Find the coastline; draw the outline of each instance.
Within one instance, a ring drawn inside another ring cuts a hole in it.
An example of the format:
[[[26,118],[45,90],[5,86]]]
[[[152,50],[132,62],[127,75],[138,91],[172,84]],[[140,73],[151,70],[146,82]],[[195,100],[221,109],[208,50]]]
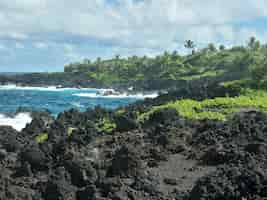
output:
[[[125,82],[120,81],[111,83],[106,83],[94,80],[90,80],[86,74],[80,73],[61,72],[59,73],[29,73],[25,74],[5,75],[0,75],[0,85],[5,85],[12,84],[22,86],[42,87],[53,86],[60,86],[66,88],[100,88],[98,89],[105,88],[114,89],[118,91],[128,91],[128,88],[133,88],[133,92],[143,92],[162,91],[169,90],[177,88],[177,86],[181,87],[185,87],[188,81],[180,80],[154,80],[132,81],[123,81]]]

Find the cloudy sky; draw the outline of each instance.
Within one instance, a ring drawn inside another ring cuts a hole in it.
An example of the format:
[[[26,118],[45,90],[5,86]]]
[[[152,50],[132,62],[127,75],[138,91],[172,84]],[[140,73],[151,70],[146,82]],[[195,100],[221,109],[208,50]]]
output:
[[[106,58],[112,57],[117,54],[124,56],[133,55],[146,55],[151,56],[166,50],[176,50],[183,52],[183,44],[186,39],[194,40],[199,47],[204,46],[211,42],[228,45],[235,44],[244,44],[250,36],[255,36],[263,42],[267,42],[267,0],[262,0],[0,0],[0,71],[56,71],[63,70],[64,64],[86,58],[94,60],[98,56]]]

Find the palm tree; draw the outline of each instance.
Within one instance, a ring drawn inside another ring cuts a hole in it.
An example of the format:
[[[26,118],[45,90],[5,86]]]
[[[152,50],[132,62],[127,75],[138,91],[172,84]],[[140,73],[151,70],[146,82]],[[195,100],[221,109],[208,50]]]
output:
[[[209,43],[211,44],[208,44],[208,48],[210,52],[215,52],[216,50],[216,48],[214,44],[213,43]]]
[[[118,53],[116,56],[115,54],[115,59],[118,60],[120,59],[120,55]]]
[[[249,38],[248,46],[253,49],[255,45],[256,41],[256,37],[253,36]]]
[[[97,57],[97,61],[96,59],[97,64],[100,64],[101,60],[101,57]]]
[[[220,45],[219,48],[220,52],[221,51],[225,50],[225,46],[224,45]]]
[[[196,47],[196,46],[192,40],[186,40],[184,47],[188,49],[192,49],[192,54],[196,53],[195,52],[194,48]]]
[[[84,64],[90,64],[92,62],[90,60],[85,58],[83,61]]]

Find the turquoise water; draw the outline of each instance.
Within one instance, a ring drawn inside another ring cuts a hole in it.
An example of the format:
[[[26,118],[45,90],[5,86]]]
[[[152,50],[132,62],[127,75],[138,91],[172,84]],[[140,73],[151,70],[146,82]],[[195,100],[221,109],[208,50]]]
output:
[[[128,104],[144,98],[150,96],[144,96],[140,94],[136,95],[102,96],[97,93],[103,90],[91,89],[78,89],[72,88],[58,89],[50,87],[50,88],[19,87],[13,86],[0,86],[0,113],[13,113],[20,107],[30,108],[34,110],[48,110],[55,115],[59,113],[69,109],[74,108],[78,109],[82,111],[99,105],[103,107],[113,109],[119,106],[124,106]]]

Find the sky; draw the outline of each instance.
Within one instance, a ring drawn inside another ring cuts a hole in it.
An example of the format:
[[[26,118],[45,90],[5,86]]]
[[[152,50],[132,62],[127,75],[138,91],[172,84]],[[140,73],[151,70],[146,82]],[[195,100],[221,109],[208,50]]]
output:
[[[262,43],[267,43],[267,0],[261,0],[74,0],[0,0],[0,72],[33,72],[62,71],[65,64],[82,60],[86,58],[94,60],[98,57],[109,58],[119,55],[123,56],[140,55],[154,56],[166,50],[184,52],[184,41],[191,38],[200,49],[213,41],[216,45],[223,44],[227,46],[245,44],[250,36],[256,36]]]

